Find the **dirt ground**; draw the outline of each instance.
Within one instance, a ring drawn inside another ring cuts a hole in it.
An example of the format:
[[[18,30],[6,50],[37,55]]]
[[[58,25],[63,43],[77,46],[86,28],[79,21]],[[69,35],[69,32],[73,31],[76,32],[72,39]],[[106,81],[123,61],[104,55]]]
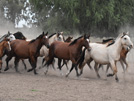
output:
[[[59,71],[58,69],[54,70],[50,67],[49,71],[47,75],[44,75],[45,68],[39,69],[39,67],[41,63],[41,58],[38,59],[38,64],[37,69],[38,75],[34,75],[32,71],[29,73],[25,71],[21,61],[20,60],[19,71],[22,73],[16,73],[13,67],[13,58],[12,61],[8,64],[10,64],[10,68],[11,69],[6,72],[2,71],[2,73],[0,73],[0,101],[134,101],[134,65],[133,58],[134,54],[133,53],[133,49],[128,55],[127,61],[128,59],[129,63],[129,68],[127,73],[123,73],[122,67],[121,67],[119,62],[118,64],[118,74],[119,80],[118,84],[115,80],[114,77],[106,77],[105,70],[100,69],[99,73],[100,73],[101,78],[99,80],[97,77],[94,70],[90,70],[86,65],[84,69],[84,73],[81,77],[77,78],[76,75],[75,70],[70,74],[68,78],[65,77],[65,74],[67,71],[66,67],[63,67],[63,71],[64,75],[60,75]],[[27,60],[25,60],[26,63],[28,68],[32,68],[31,67]],[[5,67],[5,58],[3,58],[3,70]],[[72,63],[69,63],[69,67],[70,65]],[[55,67],[57,68],[56,64]],[[93,67],[93,62],[92,65]]]

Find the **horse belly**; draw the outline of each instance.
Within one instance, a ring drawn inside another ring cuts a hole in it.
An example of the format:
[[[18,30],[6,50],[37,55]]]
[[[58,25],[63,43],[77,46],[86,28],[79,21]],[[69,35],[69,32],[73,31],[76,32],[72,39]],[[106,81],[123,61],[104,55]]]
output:
[[[69,60],[70,59],[69,54],[69,52],[65,49],[61,48],[63,49],[56,50],[55,53],[55,57],[62,59]]]

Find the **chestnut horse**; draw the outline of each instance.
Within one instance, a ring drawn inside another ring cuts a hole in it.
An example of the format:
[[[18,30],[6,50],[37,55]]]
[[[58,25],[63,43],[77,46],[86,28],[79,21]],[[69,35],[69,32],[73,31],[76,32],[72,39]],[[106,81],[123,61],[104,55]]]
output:
[[[48,60],[45,65],[47,65],[47,69],[45,73],[45,75],[48,71],[48,66],[53,63],[54,57],[55,57],[59,59],[58,65],[60,70],[61,70],[61,64],[60,64],[62,59],[67,60],[71,60],[72,62],[72,66],[70,70],[66,76],[68,76],[75,66],[76,73],[78,77],[79,73],[78,75],[77,65],[78,64],[77,61],[82,51],[82,47],[85,46],[88,50],[90,49],[89,44],[89,38],[88,40],[85,34],[84,36],[82,36],[74,40],[73,42],[69,43],[64,42],[56,41],[52,43],[49,49],[49,53]]]
[[[73,37],[70,36],[66,38],[64,42],[67,42],[68,43],[72,41]],[[61,69],[65,64],[67,69],[68,71],[68,67],[67,62],[70,60],[66,61],[68,60],[63,60],[63,64],[61,65]],[[61,59],[61,61],[62,61],[62,60]]]
[[[11,51],[10,42],[6,39],[1,42],[0,42],[0,70],[2,69],[2,58],[4,56],[5,51]],[[0,71],[1,72],[1,71]]]
[[[36,68],[37,58],[39,55],[40,47],[41,49],[42,45],[50,46],[49,45],[47,35],[49,33],[44,34],[44,31],[42,34],[37,37],[37,38],[30,41],[31,42],[23,40],[18,40],[18,39],[11,42],[11,47],[12,49],[9,53],[7,58],[6,59],[7,68],[6,66],[5,71],[9,69],[8,64],[9,60],[11,60],[13,56],[14,58],[15,56],[15,69],[17,73],[18,71],[18,63],[20,59],[29,59],[30,65],[31,63],[32,68],[27,71],[29,72],[33,70],[34,70],[34,74],[37,74],[35,68]]]

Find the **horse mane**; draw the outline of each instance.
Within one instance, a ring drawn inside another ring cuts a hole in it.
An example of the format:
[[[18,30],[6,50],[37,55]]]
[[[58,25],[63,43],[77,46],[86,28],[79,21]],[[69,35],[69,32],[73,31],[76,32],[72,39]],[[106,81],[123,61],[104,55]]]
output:
[[[107,47],[108,47],[115,43],[114,39],[112,42],[107,45]]]
[[[102,39],[104,40],[101,42],[105,43],[115,39],[111,38],[109,39]]]
[[[49,36],[47,37],[50,38],[56,34],[57,33],[54,33]]]
[[[35,39],[32,40],[28,43],[30,44],[34,42],[38,39],[42,38],[44,35],[42,34],[40,35]]]
[[[79,37],[70,43],[69,46],[74,45],[79,39],[83,37],[84,36],[81,36]]]

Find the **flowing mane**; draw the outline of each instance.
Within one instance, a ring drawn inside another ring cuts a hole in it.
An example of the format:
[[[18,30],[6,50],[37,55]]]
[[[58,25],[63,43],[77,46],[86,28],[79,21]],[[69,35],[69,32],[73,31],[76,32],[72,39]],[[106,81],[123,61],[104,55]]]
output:
[[[30,44],[37,40],[38,39],[42,38],[44,35],[45,34],[43,34],[39,35],[36,39],[31,40],[29,43]]]
[[[83,37],[84,36],[81,36],[79,37],[70,43],[69,46],[74,45],[79,39]]]
[[[50,38],[56,34],[57,33],[54,33],[52,34],[47,38]]]
[[[105,43],[115,39],[111,38],[109,39],[102,39],[104,40],[101,42]]]

